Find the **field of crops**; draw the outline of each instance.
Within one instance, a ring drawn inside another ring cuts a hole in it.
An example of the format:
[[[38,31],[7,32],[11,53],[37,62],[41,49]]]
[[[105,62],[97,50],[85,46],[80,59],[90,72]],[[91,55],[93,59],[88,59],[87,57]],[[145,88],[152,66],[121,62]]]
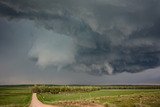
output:
[[[3,86],[5,87],[0,87],[0,107],[28,107],[29,103],[30,104],[32,92],[31,94],[31,88],[27,86],[23,87],[25,86]]]

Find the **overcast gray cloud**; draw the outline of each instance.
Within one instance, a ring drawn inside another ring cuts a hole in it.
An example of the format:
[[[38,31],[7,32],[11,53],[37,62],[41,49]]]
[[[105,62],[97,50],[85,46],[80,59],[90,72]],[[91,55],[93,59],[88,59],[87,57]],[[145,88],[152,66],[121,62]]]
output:
[[[38,65],[37,71],[41,69],[53,69],[58,71],[65,72],[71,71],[91,74],[94,75],[114,74],[118,73],[127,72],[133,73],[143,71],[149,69],[158,67],[160,63],[160,0],[81,0],[77,1],[73,0],[67,0],[63,1],[57,0],[29,0],[25,1],[19,0],[0,0],[0,7],[1,27],[6,24],[3,20],[9,21],[13,21],[11,25],[15,26],[17,29],[21,29],[18,25],[12,24],[21,21],[21,23],[28,24],[24,21],[29,21],[30,25],[34,28],[32,30],[28,28],[30,33],[26,36],[22,37],[21,35],[28,29],[19,30],[20,33],[15,36],[11,36],[7,31],[8,27],[2,28],[6,30],[0,32],[1,44],[1,50],[5,50],[10,44],[15,43],[15,45],[22,44],[20,39],[25,37],[26,42],[30,40],[30,43],[26,43],[23,49],[26,52],[24,57],[29,59],[37,67]]]

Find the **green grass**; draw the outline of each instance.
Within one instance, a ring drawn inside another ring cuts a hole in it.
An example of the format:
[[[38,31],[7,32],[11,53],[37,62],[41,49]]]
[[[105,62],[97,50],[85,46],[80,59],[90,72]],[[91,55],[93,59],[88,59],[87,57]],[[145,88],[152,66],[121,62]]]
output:
[[[160,105],[160,90],[158,89],[141,89],[135,90],[129,89],[125,90],[127,89],[123,90],[103,90],[95,91],[87,93],[77,93],[55,94],[55,95],[47,93],[39,94],[38,95],[39,101],[40,99],[43,103],[52,104],[56,104],[60,102],[79,101],[83,102],[84,101],[93,101],[103,105],[109,106],[113,105],[111,106],[124,107],[139,107],[140,105],[140,96],[142,101],[143,100],[144,100],[141,105],[143,104],[145,105],[149,105],[152,107],[159,107]],[[154,101],[155,101],[153,104],[151,103]]]
[[[31,100],[31,89],[29,87],[25,87],[19,86],[21,87],[15,87],[11,86],[9,87],[0,87],[0,107],[28,107]]]
[[[140,93],[138,93],[129,95],[113,96],[100,97],[96,99],[94,99],[95,101],[100,103],[106,106],[107,107],[113,106],[122,107],[160,107],[160,91],[154,91],[156,92],[152,92],[144,93],[146,92]]]

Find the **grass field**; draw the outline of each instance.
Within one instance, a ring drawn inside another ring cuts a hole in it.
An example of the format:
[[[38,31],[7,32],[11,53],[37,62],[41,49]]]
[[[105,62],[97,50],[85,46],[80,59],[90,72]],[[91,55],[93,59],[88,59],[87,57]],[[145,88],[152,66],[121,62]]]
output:
[[[31,88],[30,88],[26,86],[6,86],[8,87],[4,86],[6,87],[0,87],[0,107],[28,107],[30,103],[31,99],[31,94],[32,96],[31,92]]]
[[[80,105],[82,107],[85,105],[89,105],[94,104],[103,105],[106,107],[160,107],[160,86],[47,86],[43,85],[45,86],[36,86],[36,88],[32,86],[1,86],[0,89],[0,107],[28,107],[30,103],[31,99],[32,92],[34,92],[38,90],[38,99],[44,103],[49,104],[54,104],[63,106],[68,107],[74,107]]]
[[[119,89],[113,90],[101,90],[85,93],[71,93],[55,94],[55,95],[47,93],[38,94],[38,97],[41,102],[48,104],[57,104],[65,106],[68,105],[67,107],[75,106],[78,102],[79,105],[82,105],[86,103],[89,104],[95,103],[106,106],[107,107],[160,107],[160,90],[158,89],[135,89],[137,90],[129,89]]]

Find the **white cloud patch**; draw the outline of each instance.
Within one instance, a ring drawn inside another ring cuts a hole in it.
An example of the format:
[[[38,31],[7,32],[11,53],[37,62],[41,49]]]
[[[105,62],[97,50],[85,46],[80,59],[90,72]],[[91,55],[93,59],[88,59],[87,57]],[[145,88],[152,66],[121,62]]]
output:
[[[74,42],[70,37],[59,34],[52,31],[49,31],[44,29],[37,34],[36,33],[36,38],[37,38],[35,42],[34,42],[32,47],[29,53],[30,57],[34,59],[36,59],[37,62],[36,63],[37,65],[44,68],[48,66],[53,66],[51,65],[58,67],[58,69],[67,65],[70,64],[74,63],[75,59],[74,58],[75,54],[74,56],[75,47]]]

